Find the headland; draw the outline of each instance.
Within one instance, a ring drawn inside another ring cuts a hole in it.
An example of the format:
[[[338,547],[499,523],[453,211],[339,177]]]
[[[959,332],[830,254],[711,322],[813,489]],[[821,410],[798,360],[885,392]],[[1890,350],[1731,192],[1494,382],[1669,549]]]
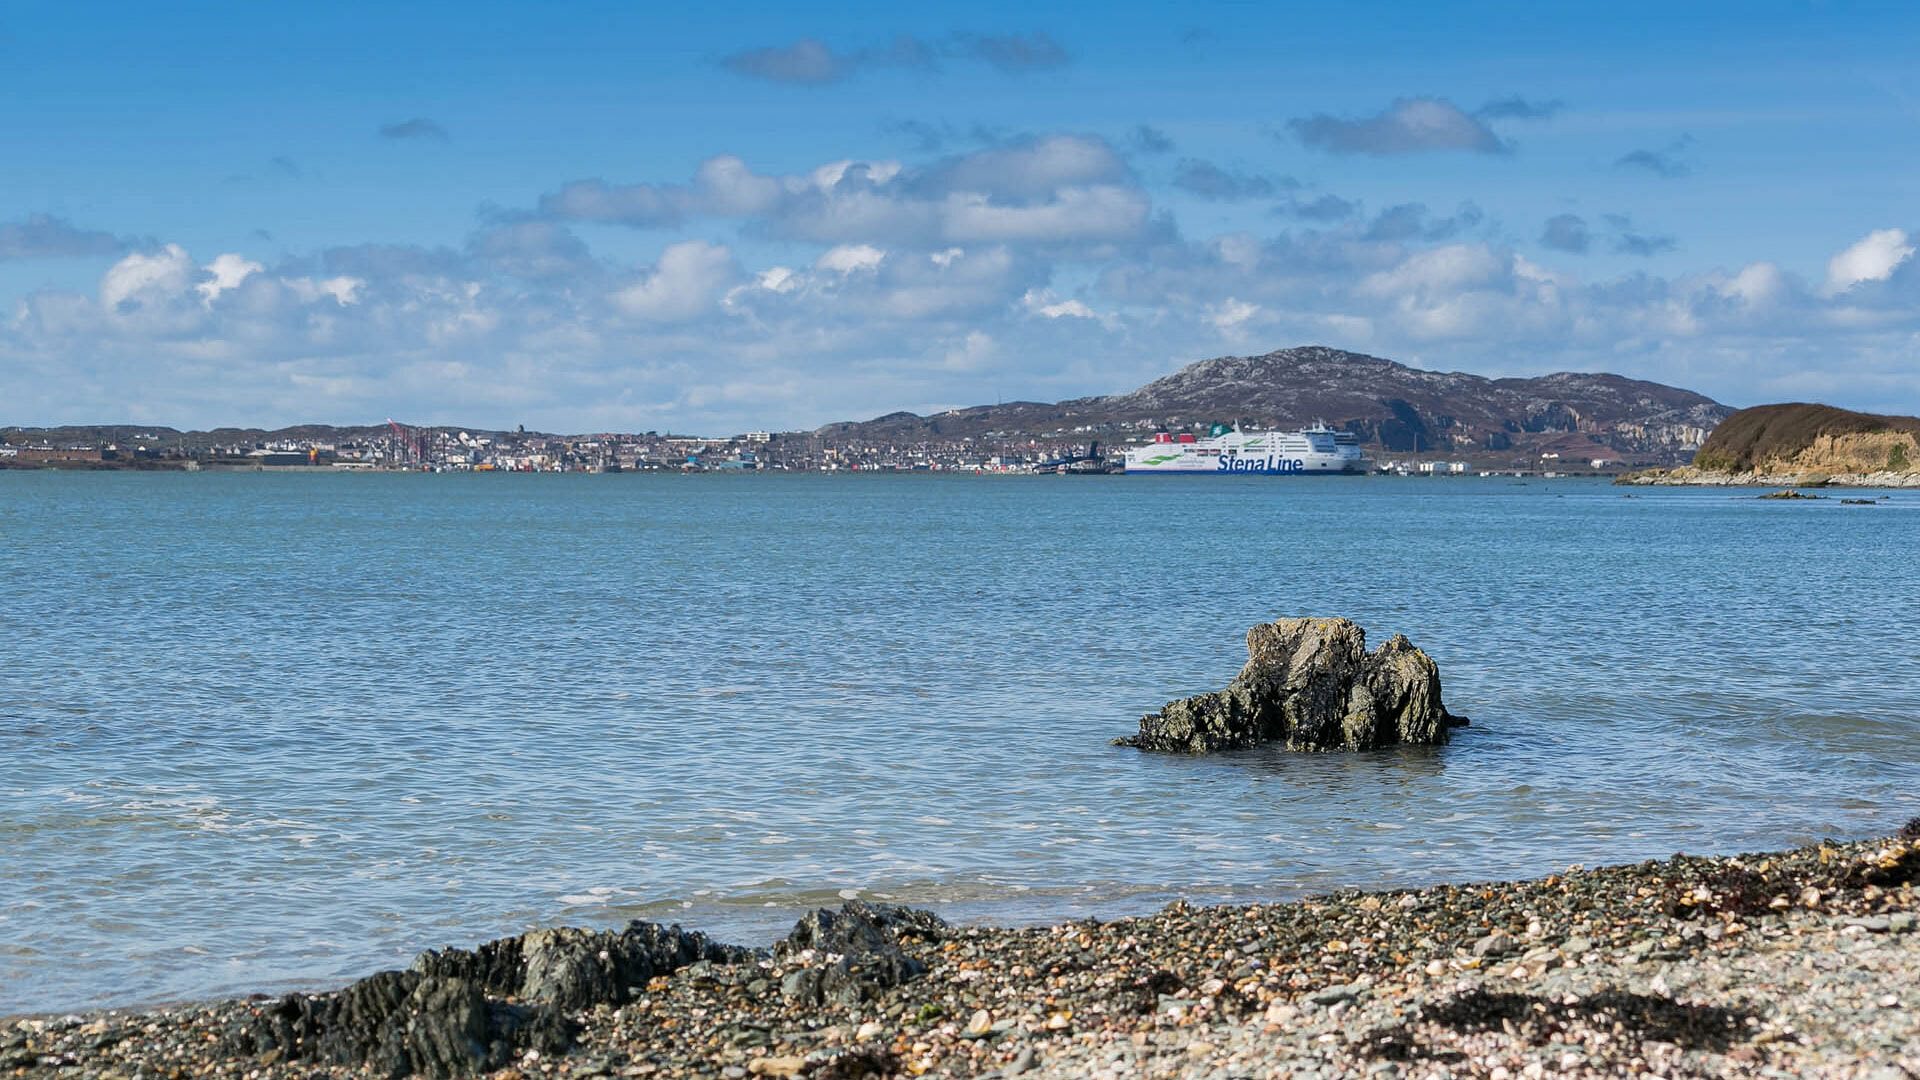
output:
[[[1734,413],[1712,430],[1689,466],[1650,469],[1620,477],[1619,483],[1647,485],[1810,487],[1829,486],[1906,488],[1920,486],[1920,418],[1859,413],[1818,404],[1792,403],[1752,407]]]

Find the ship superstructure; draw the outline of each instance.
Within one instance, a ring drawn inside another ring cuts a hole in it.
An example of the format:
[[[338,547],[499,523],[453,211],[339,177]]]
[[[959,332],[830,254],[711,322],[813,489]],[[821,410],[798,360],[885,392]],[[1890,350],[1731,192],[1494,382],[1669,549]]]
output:
[[[1201,439],[1189,434],[1156,433],[1153,443],[1127,449],[1124,457],[1127,473],[1247,474],[1270,475],[1361,473],[1366,465],[1356,434],[1317,424],[1291,432],[1246,432],[1217,429],[1213,436]]]

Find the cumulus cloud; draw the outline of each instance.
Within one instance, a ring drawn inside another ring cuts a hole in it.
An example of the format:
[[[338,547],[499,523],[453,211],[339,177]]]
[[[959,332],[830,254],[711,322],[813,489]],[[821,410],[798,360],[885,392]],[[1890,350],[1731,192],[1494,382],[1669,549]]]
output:
[[[1889,228],[1871,232],[1834,256],[1828,263],[1825,290],[1828,295],[1836,295],[1865,282],[1883,281],[1891,277],[1896,269],[1912,258],[1917,247],[1905,229]]]
[[[841,81],[864,69],[884,67],[932,67],[935,53],[921,41],[903,36],[885,45],[838,53],[817,38],[803,38],[786,45],[750,49],[722,58],[721,65],[738,74],[773,82],[802,85],[823,85]]]
[[[470,256],[498,272],[512,277],[535,280],[574,278],[594,274],[597,269],[584,242],[562,225],[549,221],[520,220],[503,222],[483,229],[469,239],[467,250]]]
[[[1674,250],[1678,245],[1677,239],[1670,235],[1648,233],[1637,230],[1627,215],[1609,213],[1601,216],[1611,233],[1612,248],[1615,253],[1647,257]]]
[[[1303,221],[1319,223],[1328,223],[1346,220],[1359,213],[1360,207],[1358,202],[1342,198],[1331,193],[1324,193],[1312,199],[1291,198],[1275,208],[1276,215],[1296,218]]]
[[[202,297],[203,303],[210,305],[224,293],[234,290],[249,277],[265,270],[264,265],[236,253],[224,253],[217,256],[203,268],[206,278],[195,285],[195,291]]]
[[[731,251],[724,246],[700,241],[689,241],[671,245],[663,251],[654,268],[635,282],[617,291],[613,297],[614,304],[625,313],[658,322],[686,321],[706,313],[718,303],[727,285],[740,274]]]
[[[980,60],[1001,71],[1011,73],[1051,69],[1067,65],[1071,58],[1065,49],[1048,34],[1037,32],[1025,34],[989,35],[963,33],[955,34],[947,48],[950,53]]]
[[[1051,290],[1030,289],[1022,297],[1021,302],[1025,310],[1041,317],[1050,319],[1065,318],[1097,319],[1099,315],[1088,305],[1080,299],[1060,299]]]
[[[906,119],[888,121],[881,124],[882,132],[907,139],[915,151],[925,154],[936,153],[952,145],[967,144],[989,146],[1007,143],[1015,140],[1015,136],[1003,130],[991,128],[979,123],[964,127],[945,121],[929,121]]]
[[[1692,136],[1684,136],[1660,149],[1637,149],[1624,154],[1615,161],[1615,168],[1645,171],[1662,178],[1673,179],[1686,176],[1691,172],[1691,167],[1680,155],[1693,144]]]
[[[586,221],[655,229],[698,217],[737,219],[771,235],[819,242],[937,245],[988,242],[1085,243],[1121,241],[1141,234],[1148,228],[1150,203],[1114,147],[1092,136],[1050,135],[1023,139],[909,168],[896,161],[834,161],[804,173],[778,176],[755,173],[742,160],[728,155],[711,159],[685,184],[611,184],[599,179],[575,181],[541,198],[537,212],[546,219]]]
[[[1528,100],[1517,94],[1492,100],[1475,110],[1474,116],[1484,120],[1514,119],[1519,120],[1548,120],[1564,109],[1564,103],[1558,100],[1537,102]]]
[[[1245,340],[1251,324],[1265,313],[1259,305],[1229,296],[1207,307],[1205,311],[1205,321],[1216,331],[1229,340]]]
[[[1831,264],[1797,268],[1770,261],[1664,277],[1645,268],[1609,277],[1544,263],[1566,252],[1663,249],[1673,241],[1620,214],[1575,213],[1546,223],[1523,255],[1471,204],[1440,212],[1412,200],[1369,212],[1338,195],[1279,192],[1265,227],[1188,237],[1154,203],[1115,145],[1091,136],[1056,132],[916,162],[836,159],[777,174],[724,154],[671,182],[580,181],[555,188],[536,213],[495,214],[462,242],[441,246],[368,243],[287,256],[154,245],[119,252],[94,286],[31,291],[0,316],[0,397],[21,414],[51,420],[134,416],[160,423],[351,421],[388,415],[583,430],[664,428],[718,432],[816,424],[930,402],[965,404],[1007,395],[1051,399],[1127,388],[1165,372],[1171,360],[1317,340],[1424,363],[1500,374],[1583,367],[1659,379],[1745,403],[1787,393],[1859,406],[1920,409],[1920,378],[1910,361],[1920,322],[1914,235],[1898,228],[1834,240]],[[688,230],[639,263],[592,250],[575,222]]]
[[[1591,232],[1585,220],[1578,215],[1564,213],[1551,217],[1546,221],[1539,242],[1543,246],[1568,253],[1584,254],[1590,250],[1592,243]]]
[[[1404,242],[1413,240],[1436,241],[1448,239],[1479,224],[1484,218],[1483,212],[1472,203],[1462,204],[1453,214],[1445,217],[1435,216],[1422,202],[1394,205],[1381,211],[1367,226],[1364,238],[1375,241]]]
[[[882,44],[839,51],[817,38],[805,37],[788,44],[747,49],[722,58],[720,65],[743,76],[784,84],[818,86],[841,82],[866,71],[883,68],[936,69],[943,58],[979,62],[1005,73],[1014,74],[1060,67],[1070,62],[1070,56],[1056,40],[1044,33],[994,35],[958,31],[939,41],[900,35]]]
[[[446,141],[449,137],[448,132],[437,122],[425,117],[416,117],[409,119],[381,125],[377,132],[382,138],[394,140],[417,140]]]
[[[831,248],[816,259],[814,265],[815,269],[845,274],[876,269],[885,260],[885,252],[877,247],[865,244],[847,244]]]
[[[1610,213],[1600,215],[1600,221],[1605,227],[1604,234],[1613,253],[1647,257],[1674,250],[1678,247],[1677,239],[1670,235],[1649,233],[1636,230],[1629,216]],[[1585,254],[1592,250],[1596,241],[1596,234],[1585,218],[1575,214],[1565,213],[1548,218],[1538,242],[1544,247],[1573,254]]]
[[[1679,245],[1674,237],[1666,235],[1654,235],[1624,232],[1614,238],[1614,250],[1619,253],[1646,257],[1673,250]]]
[[[1450,151],[1496,154],[1508,152],[1510,147],[1478,117],[1442,98],[1420,97],[1397,99],[1382,112],[1368,116],[1344,117],[1322,114],[1290,120],[1287,125],[1302,144],[1331,153],[1383,156]]]
[[[193,280],[195,268],[185,249],[177,244],[169,244],[156,251],[130,253],[110,267],[103,276],[100,287],[101,303],[109,312],[127,313],[130,305],[137,306],[144,295],[164,298],[182,293]]]
[[[1286,177],[1273,177],[1265,174],[1227,170],[1205,160],[1187,159],[1179,162],[1172,181],[1175,187],[1205,199],[1219,201],[1240,201],[1274,197],[1279,191],[1298,187],[1298,182]]]
[[[127,242],[106,232],[79,228],[66,219],[36,212],[18,221],[0,222],[0,261],[31,259],[101,256],[117,254],[125,250]]]
[[[1150,155],[1158,155],[1172,152],[1175,147],[1174,141],[1164,131],[1146,124],[1141,124],[1135,126],[1128,134],[1126,142],[1129,147],[1138,153]]]

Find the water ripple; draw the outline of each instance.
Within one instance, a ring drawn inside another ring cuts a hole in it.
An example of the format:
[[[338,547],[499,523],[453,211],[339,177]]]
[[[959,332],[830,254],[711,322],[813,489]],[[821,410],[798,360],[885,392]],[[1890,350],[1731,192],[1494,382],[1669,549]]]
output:
[[[1571,863],[1758,848],[1883,830],[1920,810],[1913,686],[1920,683],[1916,497],[1900,496],[1869,513],[1680,490],[1623,500],[1605,485],[1458,480],[1192,481],[1144,478],[165,476],[0,473],[0,848],[0,1014],[322,984],[402,962],[415,951],[550,924],[672,918],[739,937],[765,938],[802,908],[854,895],[935,906],[954,917],[1018,921],[1139,911],[1170,899],[1247,900],[1335,888],[1542,873]],[[1476,721],[1453,746],[1314,757],[1259,750],[1196,760],[1143,755],[1105,745],[1166,698],[1219,686],[1245,656],[1239,635],[1252,622],[1292,613],[1345,613],[1381,634],[1403,631],[1441,660],[1450,704]]]

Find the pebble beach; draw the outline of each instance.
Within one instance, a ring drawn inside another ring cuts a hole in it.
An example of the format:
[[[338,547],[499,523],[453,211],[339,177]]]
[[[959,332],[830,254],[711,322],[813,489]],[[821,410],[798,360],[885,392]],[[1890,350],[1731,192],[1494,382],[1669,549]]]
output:
[[[604,943],[636,939],[563,931],[422,956],[387,1016],[370,1004],[380,976],[336,994],[260,997],[181,1007],[0,1020],[0,1075],[140,1078],[325,1076],[486,1073],[507,1077],[1169,1077],[1912,1076],[1920,1073],[1920,934],[1916,934],[1920,828],[1895,837],[1725,858],[1684,857],[1601,869],[1574,868],[1537,880],[1332,895],[1273,905],[1200,907],[1177,903],[1145,917],[1022,928],[947,925],[931,914],[897,909],[869,922],[860,903],[812,917],[773,950],[732,948],[647,925],[657,974],[623,987]],[[458,1022],[475,1037],[434,1041],[435,1001],[464,996],[471,1006]],[[585,943],[584,964],[556,975],[554,941]],[[377,1039],[341,1039],[354,1024],[384,1024]]]

